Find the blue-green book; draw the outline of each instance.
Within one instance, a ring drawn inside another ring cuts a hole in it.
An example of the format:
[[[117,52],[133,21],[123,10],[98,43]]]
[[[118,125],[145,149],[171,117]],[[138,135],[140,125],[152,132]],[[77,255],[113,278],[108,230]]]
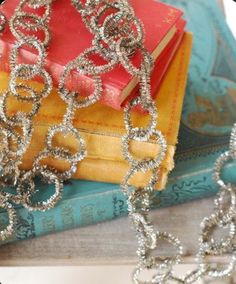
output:
[[[51,233],[93,224],[104,221],[115,219],[119,217],[127,215],[127,206],[126,199],[120,189],[120,186],[116,184],[102,183],[79,180],[70,180],[65,183],[63,198],[55,208],[45,212],[30,212],[26,209],[21,207],[16,207],[18,217],[18,221],[15,234],[10,239],[0,244],[32,238]],[[151,203],[153,209],[170,206],[205,197],[209,197],[216,193],[217,189],[211,178],[211,169],[198,173],[180,176],[176,177],[174,171],[167,187],[165,191],[158,191],[153,194]],[[52,185],[48,186],[39,182],[37,183],[40,188],[40,196],[37,201],[44,200],[53,194],[54,188]],[[0,211],[0,224],[7,224],[8,220],[7,214],[3,211]],[[228,166],[226,175],[229,180],[234,175],[234,167]]]
[[[179,141],[175,157],[176,165],[175,169],[170,178],[170,184],[175,181],[178,183],[198,174],[204,176],[207,182],[205,185],[210,185],[209,177],[211,176],[212,167],[216,157],[226,149],[228,145],[231,129],[236,120],[236,42],[232,34],[218,5],[216,0],[210,0],[206,1],[202,0],[162,0],[172,5],[175,5],[184,10],[186,19],[188,20],[187,29],[193,32],[194,38],[193,48],[188,80],[181,121],[179,136]],[[236,179],[236,176],[232,171],[231,180]],[[193,191],[196,189],[191,187]]]
[[[152,199],[152,208],[159,208],[178,204],[200,198],[212,196],[218,191],[211,177],[214,160],[227,148],[231,128],[236,119],[236,43],[215,0],[165,0],[170,4],[177,5],[185,11],[185,16],[188,21],[188,29],[194,33],[194,45],[181,124],[178,148],[176,154],[176,166],[170,177],[166,190],[155,193]],[[17,229],[15,234],[10,241],[26,239],[50,233],[92,224],[103,221],[114,219],[127,214],[126,200],[120,189],[119,185],[75,180],[69,180],[65,186],[63,198],[56,208],[46,212],[29,212],[21,207],[17,207],[18,220]],[[228,180],[232,181],[236,179],[234,165],[228,165],[224,174]],[[39,199],[45,198],[54,191],[50,186],[39,191],[44,193]],[[0,210],[0,224],[8,223],[6,213]]]

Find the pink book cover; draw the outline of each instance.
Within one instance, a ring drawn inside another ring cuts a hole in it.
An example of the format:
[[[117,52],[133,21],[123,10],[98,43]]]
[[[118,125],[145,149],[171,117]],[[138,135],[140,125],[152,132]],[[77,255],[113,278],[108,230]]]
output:
[[[93,36],[88,30],[82,21],[81,17],[69,0],[61,0],[53,2],[52,16],[49,24],[52,36],[47,52],[46,68],[52,76],[55,86],[57,86],[60,76],[68,62],[74,59],[87,48],[92,45]],[[171,41],[175,46],[178,41],[177,39],[183,29],[183,24],[181,28],[182,11],[158,1],[150,0],[132,0],[131,3],[135,11],[136,16],[143,22],[145,29],[145,46],[155,59],[157,63],[155,69],[158,64],[158,58],[165,54]],[[126,71],[121,65],[117,65],[112,71],[102,75],[104,89],[100,102],[117,109],[119,109],[128,96],[134,93],[137,88],[137,79],[126,72]],[[9,55],[9,51],[16,40],[11,33],[8,24],[0,37],[0,65],[2,70],[9,71],[9,65],[8,61]],[[83,76],[74,71],[67,82],[69,89],[78,91],[83,95],[88,95],[93,87],[93,79],[88,76]],[[15,9],[19,3],[19,0],[6,0],[0,7],[0,11],[4,13],[9,21]],[[20,54],[22,60],[34,61],[35,55],[34,50],[28,50],[22,48]],[[168,65],[169,60],[164,64],[160,64],[160,69],[157,73],[162,77]],[[138,62],[138,55],[132,58],[134,64]],[[158,84],[156,83],[152,90],[154,92]],[[41,36],[39,30],[36,35]],[[160,81],[159,78],[156,82]]]

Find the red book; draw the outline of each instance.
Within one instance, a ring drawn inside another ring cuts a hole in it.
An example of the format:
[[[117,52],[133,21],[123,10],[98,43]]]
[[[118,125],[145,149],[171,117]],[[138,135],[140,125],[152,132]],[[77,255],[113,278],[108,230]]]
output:
[[[143,22],[145,29],[145,45],[148,50],[152,54],[156,61],[152,81],[152,91],[155,92],[179,43],[185,25],[185,21],[181,19],[183,13],[178,9],[154,0],[132,0],[131,3],[135,11],[136,16]],[[76,57],[87,48],[91,46],[93,36],[87,29],[82,21],[80,15],[71,4],[71,0],[61,0],[53,2],[52,16],[49,24],[52,36],[48,50],[46,68],[52,76],[55,85],[57,86],[59,78],[63,71],[65,65]],[[119,109],[124,102],[129,96],[133,96],[137,90],[137,79],[128,74],[124,68],[120,65],[102,76],[104,87],[104,91],[101,98],[101,102],[114,108]],[[8,26],[0,38],[0,63],[3,70],[9,71],[8,57],[11,46],[15,41]],[[80,91],[83,95],[87,95],[93,86],[93,82],[92,78],[74,72],[67,85],[71,89]],[[16,7],[19,3],[19,0],[7,0],[0,6],[0,11],[4,13],[9,20]],[[33,60],[35,55],[32,50],[23,50],[22,48],[21,53],[22,59]],[[138,58],[134,58],[134,62],[138,60]],[[166,59],[163,62],[162,57]]]
[[[153,71],[152,72],[151,81],[151,85],[153,97],[157,92],[159,87],[171,61],[173,58],[181,42],[182,38],[184,34],[184,28],[186,24],[186,20],[180,19],[177,24],[177,31],[175,35],[167,45],[160,56],[156,59]],[[138,84],[121,104],[121,106],[124,106],[129,100],[137,95],[138,88]],[[141,111],[141,108],[137,107],[134,109]]]

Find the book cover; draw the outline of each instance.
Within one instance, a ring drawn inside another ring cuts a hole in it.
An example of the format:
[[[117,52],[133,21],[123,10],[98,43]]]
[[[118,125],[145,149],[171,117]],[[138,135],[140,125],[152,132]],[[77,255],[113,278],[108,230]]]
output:
[[[66,181],[62,200],[58,204],[55,208],[45,212],[29,212],[28,210],[18,206],[17,209],[17,219],[16,232],[10,239],[0,242],[1,245],[11,242],[19,241],[33,238],[48,234],[90,225],[105,221],[112,220],[127,215],[127,201],[125,196],[122,192],[119,185],[115,184],[94,182],[81,180],[73,180]],[[170,178],[167,186],[164,191],[155,191],[152,197],[151,203],[152,209],[157,209],[184,203],[201,198],[207,198],[217,193],[217,188],[211,178],[212,169],[211,167],[206,170],[201,172],[194,172],[189,175],[177,175],[174,171],[172,178]],[[37,186],[40,190],[40,200],[45,200],[55,191],[52,185],[46,185],[38,182]],[[0,208],[0,228],[7,224],[8,220],[7,214]],[[235,171],[234,167],[228,165],[224,178],[231,180],[234,175]]]
[[[82,21],[81,17],[74,7],[66,0],[60,0],[53,3],[53,11],[50,23],[50,29],[53,36],[49,46],[46,65],[49,72],[53,77],[55,86],[57,86],[59,78],[63,70],[64,66],[91,45],[93,37],[87,29]],[[154,59],[161,57],[171,40],[184,29],[185,22],[181,19],[182,11],[165,4],[151,0],[146,0],[144,9],[142,0],[133,0],[132,5],[138,18],[143,22],[145,29],[145,46],[152,55]],[[121,104],[137,85],[138,80],[127,73],[122,66],[117,66],[111,71],[102,75],[104,89],[101,102],[118,109],[120,108]],[[67,83],[69,88],[80,92],[86,96],[93,85],[92,77],[84,76],[75,71],[71,76]],[[1,58],[0,63],[4,68],[3,70],[8,71],[8,53],[15,40],[10,31],[9,26],[7,26],[0,39]],[[0,9],[9,20],[19,0],[6,1],[1,5]],[[28,50],[22,48],[20,55],[28,60],[33,60],[34,54]],[[138,54],[132,58],[134,64],[138,62]],[[163,73],[169,63],[167,59],[166,64],[159,73]],[[99,62],[99,58],[95,58],[99,63],[104,64],[104,61]],[[157,63],[156,70],[160,68]],[[152,87],[157,87],[155,83]]]
[[[74,179],[75,178],[116,183],[120,183],[128,169],[129,166],[123,157],[121,145],[121,140],[125,130],[122,111],[118,111],[98,103],[89,107],[82,109],[76,113],[74,121],[74,126],[78,129],[85,140],[88,154],[86,158],[79,163]],[[183,100],[187,76],[188,66],[191,50],[192,38],[191,34],[186,33],[173,61],[163,80],[155,100],[159,113],[158,129],[166,136],[168,146],[166,157],[161,166],[161,170],[160,181],[158,185],[158,189],[164,188],[166,182],[168,173],[174,166],[173,157],[176,145]],[[52,125],[59,124],[62,120],[66,105],[60,98],[57,93],[56,88],[48,97],[42,101],[42,105],[40,110],[33,122],[34,128],[33,138],[29,147],[23,158],[22,169],[30,169],[36,156],[43,148],[48,128]],[[137,158],[146,157],[154,157],[159,150],[159,145],[155,139],[151,139],[147,142],[141,142],[133,141],[130,146]],[[56,135],[53,139],[54,145],[61,146],[68,148],[72,151],[76,150],[77,145],[72,137],[65,139],[61,135]],[[13,96],[11,101],[9,98],[9,114],[13,114],[21,108],[24,112],[29,105],[15,100]],[[149,114],[141,114],[134,112],[132,120],[135,125],[144,126],[149,120]],[[67,164],[61,160],[48,158],[44,161],[58,170],[66,169]],[[135,185],[143,185],[150,177],[150,172],[139,173],[132,182]],[[0,76],[0,90],[2,93],[7,86],[8,80],[8,74],[2,72]],[[35,88],[40,88],[40,84],[34,81]]]
[[[184,16],[188,21],[187,27],[194,35],[194,40],[192,56],[190,66],[189,75],[180,127],[179,141],[176,153],[176,165],[175,172],[180,174],[184,172],[186,176],[190,175],[195,171],[203,171],[212,167],[218,153],[222,152],[228,145],[231,129],[236,119],[236,48],[235,50],[236,42],[228,26],[216,0],[212,1],[206,1],[202,0],[194,1],[176,1],[168,0],[164,2],[175,5],[184,10]]]

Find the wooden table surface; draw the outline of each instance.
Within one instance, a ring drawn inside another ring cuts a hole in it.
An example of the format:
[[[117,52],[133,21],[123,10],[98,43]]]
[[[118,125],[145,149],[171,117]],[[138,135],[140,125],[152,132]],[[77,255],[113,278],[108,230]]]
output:
[[[122,265],[129,264],[135,264],[137,259],[135,253],[137,244],[134,232],[130,227],[130,223],[127,217],[95,225],[41,237],[34,239],[6,245],[0,248],[0,265],[34,265],[89,265],[118,264]],[[194,259],[193,256],[197,250],[199,228],[199,224],[204,216],[209,216],[214,206],[213,199],[206,199],[172,207],[152,211],[152,218],[156,227],[158,223],[161,229],[173,233],[181,239],[185,248],[185,254],[187,263],[193,263]],[[163,244],[157,254],[166,255],[174,249]],[[225,261],[228,257],[220,257],[219,261]]]

